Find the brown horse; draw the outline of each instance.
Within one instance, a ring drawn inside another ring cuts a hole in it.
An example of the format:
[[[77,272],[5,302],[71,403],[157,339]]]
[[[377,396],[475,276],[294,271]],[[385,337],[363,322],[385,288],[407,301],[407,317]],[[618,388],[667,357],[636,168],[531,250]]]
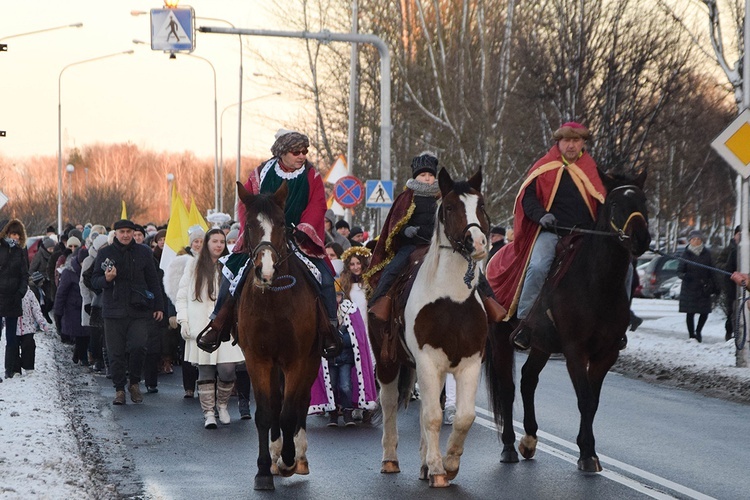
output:
[[[538,425],[535,418],[534,395],[540,374],[552,352],[562,352],[565,356],[568,371],[576,393],[581,417],[577,442],[580,452],[577,469],[588,472],[602,471],[595,449],[593,422],[598,407],[603,380],[618,357],[620,341],[629,325],[628,279],[632,258],[646,252],[650,243],[646,199],[642,190],[646,176],[645,171],[636,178],[612,177],[599,172],[608,194],[598,214],[595,231],[584,234],[579,248],[572,259],[568,271],[557,280],[548,279],[529,319],[534,332],[530,354],[522,369],[521,392],[523,402],[525,435],[518,446],[523,458],[531,459],[536,451]],[[519,462],[515,451],[512,407],[515,389],[513,378],[513,348],[508,339],[512,327],[506,322],[493,325],[489,335],[485,371],[496,422],[502,429],[503,452],[500,460],[504,462]]]
[[[396,414],[399,403],[405,400],[413,385],[413,368],[415,364],[420,387],[421,464],[420,477],[434,487],[446,487],[457,474],[465,440],[475,417],[475,399],[488,327],[485,309],[476,289],[479,276],[478,262],[485,258],[489,225],[481,193],[482,174],[481,169],[468,181],[454,182],[446,170],[441,168],[438,178],[442,199],[436,214],[435,232],[421,266],[417,272],[405,306],[403,318],[405,348],[399,346],[397,359],[391,359],[382,349],[385,326],[373,314],[369,315],[371,341],[376,358],[377,376],[381,386],[380,397],[383,420],[383,452],[381,473],[400,473],[396,450],[398,442]],[[457,383],[457,409],[445,456],[441,456],[439,437],[442,421],[440,398],[447,373],[453,373]]]
[[[319,331],[329,327],[327,319],[320,317],[316,291],[308,277],[309,272],[290,249],[286,234],[284,208],[288,190],[285,181],[275,194],[250,195],[239,182],[238,192],[247,214],[242,245],[252,253],[247,265],[248,280],[241,293],[238,304],[238,342],[244,353],[248,372],[253,383],[256,406],[255,421],[259,439],[258,470],[253,487],[257,490],[274,490],[273,473],[287,477],[293,474],[308,474],[306,426],[306,418],[310,400],[310,391],[320,366]]]

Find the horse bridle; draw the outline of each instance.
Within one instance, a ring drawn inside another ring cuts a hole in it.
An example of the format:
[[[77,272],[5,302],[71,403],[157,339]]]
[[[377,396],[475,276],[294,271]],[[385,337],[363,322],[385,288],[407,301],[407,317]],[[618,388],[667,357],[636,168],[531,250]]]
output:
[[[605,236],[612,236],[617,237],[621,242],[631,238],[626,232],[629,225],[634,218],[639,218],[647,224],[645,217],[640,211],[631,212],[631,213],[621,228],[615,224],[613,216],[610,216],[610,225],[614,231],[603,231],[586,229],[574,227],[554,226],[558,229],[565,230],[574,233],[578,233]],[[632,185],[623,185],[612,189],[609,194],[621,189],[635,188],[639,190],[638,186]],[[613,201],[612,205],[613,209],[616,205]]]
[[[467,261],[467,269],[463,281],[470,290],[472,288],[471,284],[474,280],[477,263],[471,257],[471,250],[464,243],[464,241],[458,242],[450,236],[444,233],[446,237],[451,244],[450,246],[440,245],[439,248],[446,249],[450,249],[457,253]],[[465,236],[472,227],[476,227],[482,232],[484,232],[480,224],[473,222],[466,225],[460,234]],[[437,222],[445,224],[444,208],[441,203],[440,210],[440,216]],[[482,210],[489,223],[489,217],[484,209]],[[438,232],[439,226],[436,230]]]
[[[275,254],[277,261],[273,265],[274,269],[278,270],[280,265],[291,256],[292,252],[288,252],[282,258],[281,254],[272,242],[264,240],[261,241],[255,246],[250,255],[251,263],[251,268],[255,268],[255,260],[261,251],[266,248],[270,249]],[[292,287],[296,284],[296,278],[291,275],[282,275],[274,278],[274,282],[284,279],[290,279],[290,284],[282,286],[268,286],[267,288],[272,291],[281,291],[286,290]]]

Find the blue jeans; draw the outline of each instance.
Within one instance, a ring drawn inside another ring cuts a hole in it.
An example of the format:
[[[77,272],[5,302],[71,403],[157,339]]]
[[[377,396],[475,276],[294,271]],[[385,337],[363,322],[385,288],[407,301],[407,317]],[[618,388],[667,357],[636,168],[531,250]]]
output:
[[[353,408],[352,391],[352,386],[351,373],[353,366],[352,364],[344,364],[339,366],[335,366],[329,362],[329,369],[332,389],[334,394],[335,402],[337,406],[345,409],[349,409]]]
[[[521,293],[516,314],[519,319],[526,319],[540,292],[555,256],[555,251],[559,236],[554,233],[545,231],[541,231],[536,241],[532,250]]]

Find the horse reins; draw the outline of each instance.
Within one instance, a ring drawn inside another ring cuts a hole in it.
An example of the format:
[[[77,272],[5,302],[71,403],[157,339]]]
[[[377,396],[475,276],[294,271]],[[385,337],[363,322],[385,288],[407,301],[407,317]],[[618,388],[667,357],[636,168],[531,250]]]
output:
[[[725,275],[731,277],[733,273],[721,269],[696,262],[677,255],[671,255],[666,253],[659,250],[654,249],[653,252],[659,255],[666,257],[675,259],[697,267],[702,268]]]

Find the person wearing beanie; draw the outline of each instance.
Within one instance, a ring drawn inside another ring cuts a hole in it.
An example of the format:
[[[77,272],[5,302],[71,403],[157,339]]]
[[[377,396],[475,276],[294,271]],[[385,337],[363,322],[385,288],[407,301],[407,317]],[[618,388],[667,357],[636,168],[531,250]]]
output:
[[[134,239],[137,245],[138,244],[143,244],[146,236],[146,232],[143,226],[136,224],[136,228],[134,231]]]
[[[352,246],[363,246],[364,238],[364,232],[362,228],[358,226],[353,226],[349,234],[349,240]]]
[[[506,266],[488,266],[487,275],[492,287],[498,294],[499,301],[507,310],[508,318],[518,318],[518,324],[512,335],[515,346],[523,351],[530,346],[533,332],[525,320],[537,298],[553,261],[558,240],[565,232],[556,226],[567,227],[592,228],[599,207],[603,204],[606,192],[598,173],[596,163],[585,149],[585,142],[591,135],[588,129],[580,123],[570,121],[561,125],[553,134],[554,143],[547,153],[532,166],[521,186],[516,200],[514,226],[514,255],[512,263]]]
[[[345,238],[349,239],[350,231],[350,227],[347,221],[342,219],[336,222],[335,225],[336,232]]]
[[[272,157],[252,171],[244,187],[251,194],[275,194],[282,184],[286,184],[287,194],[284,206],[286,227],[293,231],[300,249],[317,268],[321,277],[319,293],[327,313],[331,328],[323,332],[322,350],[324,355],[336,353],[339,345],[338,334],[337,303],[333,277],[334,271],[325,253],[325,214],[327,207],[324,184],[321,175],[308,159],[309,138],[302,133],[282,129],[277,132],[275,141],[271,148]],[[252,249],[243,248],[242,230],[231,255],[225,260],[224,277],[209,325],[204,329],[198,342],[199,347],[206,350],[217,349],[222,340],[228,340],[235,306],[234,297],[229,297],[230,279],[235,283],[234,294],[238,297],[245,280],[242,271]],[[241,228],[245,227],[246,218],[244,204],[239,204],[238,212]]]
[[[487,257],[488,262],[496,252],[502,248],[505,244],[505,237],[506,231],[504,227],[498,226],[494,226],[490,231],[490,241],[491,247]]]
[[[412,174],[403,192],[395,199],[383,226],[370,263],[370,267],[364,275],[365,282],[372,291],[368,304],[370,310],[375,316],[384,321],[390,317],[390,298],[386,295],[396,278],[407,265],[410,254],[419,246],[429,245],[434,229],[437,201],[440,196],[440,190],[436,181],[438,160],[434,153],[424,152],[413,158],[411,165]]]
[[[193,256],[197,256],[199,254],[204,242],[206,232],[199,226],[194,226],[189,229],[189,245],[185,248],[185,252]]]
[[[692,230],[688,236],[688,244],[682,254],[677,269],[677,275],[682,281],[679,302],[679,312],[686,313],[686,322],[689,338],[702,342],[702,330],[712,309],[712,295],[718,293],[714,276],[711,270],[701,266],[713,267],[711,252],[705,247],[703,234],[697,230]],[[695,314],[699,315],[697,326],[695,324]]]
[[[26,233],[23,223],[18,218],[0,222],[0,263],[2,263],[2,272],[0,272],[0,316],[5,322],[5,339],[6,343],[5,358],[5,378],[11,378],[17,373],[21,373],[19,340],[17,334],[18,318],[23,317],[22,300],[28,288],[29,266],[25,253]]]

